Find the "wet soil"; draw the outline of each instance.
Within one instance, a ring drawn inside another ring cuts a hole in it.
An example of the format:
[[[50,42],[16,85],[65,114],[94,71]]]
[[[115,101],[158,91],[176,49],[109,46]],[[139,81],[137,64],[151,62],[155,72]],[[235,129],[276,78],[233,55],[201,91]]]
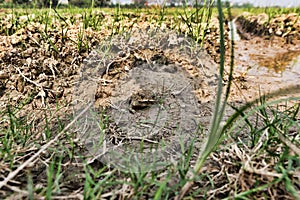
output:
[[[240,17],[240,21],[236,22],[237,31],[241,39],[235,41],[235,53],[234,57],[235,61],[235,68],[236,80],[240,79],[240,93],[245,101],[247,101],[259,97],[259,95],[265,94],[276,90],[298,84],[298,80],[300,80],[299,65],[300,67],[300,43],[299,36],[300,30],[297,23],[294,22],[293,27],[289,29],[284,26],[286,29],[279,28],[272,23],[268,26],[263,27],[259,22],[263,20],[264,23],[266,15],[253,16],[251,15],[248,19],[244,16]],[[276,20],[280,21],[284,21],[288,24],[292,21],[292,17],[299,19],[293,14],[285,16],[272,20],[278,23]],[[269,32],[270,27],[276,27],[284,32],[280,35],[276,35],[276,30],[271,31]],[[292,28],[294,31],[290,31]]]

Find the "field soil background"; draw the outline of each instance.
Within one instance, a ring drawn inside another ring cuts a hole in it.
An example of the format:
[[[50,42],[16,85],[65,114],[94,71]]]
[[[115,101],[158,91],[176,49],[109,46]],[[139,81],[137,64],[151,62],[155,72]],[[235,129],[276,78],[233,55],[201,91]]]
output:
[[[200,26],[194,10],[189,10],[190,14],[186,14],[183,10],[171,8],[163,11],[157,8],[133,9],[75,9],[67,10],[43,9],[39,10],[23,9],[0,9],[0,173],[0,181],[4,181],[8,176],[41,149],[46,144],[51,143],[29,164],[25,166],[6,183],[0,186],[0,199],[153,199],[173,199],[187,181],[187,174],[191,173],[190,167],[195,165],[199,151],[203,148],[201,141],[209,129],[210,117],[204,121],[200,138],[191,148],[187,148],[184,159],[177,164],[155,172],[133,173],[123,172],[109,166],[92,156],[74,128],[64,129],[74,119],[74,89],[78,84],[82,67],[93,55],[93,50],[114,35],[141,30],[170,30],[188,36],[202,46],[200,53],[202,68],[195,61],[180,57],[177,52],[166,52],[149,49],[127,52],[116,58],[114,66],[101,73],[96,81],[99,86],[95,94],[95,106],[100,109],[111,107],[108,103],[120,85],[116,84],[124,75],[141,63],[154,62],[166,65],[176,64],[181,67],[178,72],[183,73],[193,84],[193,95],[197,98],[202,116],[212,117],[220,58],[220,32],[217,14],[214,11],[210,20]],[[296,199],[300,197],[300,182],[299,99],[290,99],[286,101],[254,109],[253,114],[241,113],[243,120],[238,121],[235,130],[225,135],[223,141],[205,162],[200,174],[196,176],[193,186],[186,195],[186,199]],[[225,70],[227,74],[223,80],[224,87],[228,84],[232,42],[230,34],[233,31],[239,34],[239,39],[234,40],[234,70],[231,90],[224,122],[234,113],[235,108],[273,91],[299,85],[300,75],[300,16],[292,10],[274,14],[236,11],[232,19],[225,15]],[[114,143],[121,142],[116,128],[108,122],[101,124]],[[146,106],[142,104],[135,104],[132,96],[130,113],[134,116]],[[300,94],[292,91],[284,97],[296,96]],[[261,98],[256,107],[266,104]],[[135,93],[136,96],[146,97],[146,94]],[[52,140],[63,131],[58,140]],[[143,37],[136,39],[143,41]]]

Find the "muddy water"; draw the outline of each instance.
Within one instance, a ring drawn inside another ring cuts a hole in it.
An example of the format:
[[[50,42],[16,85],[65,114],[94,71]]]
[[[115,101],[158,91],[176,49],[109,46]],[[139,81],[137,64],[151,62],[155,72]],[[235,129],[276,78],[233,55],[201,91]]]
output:
[[[268,40],[262,37],[254,37],[250,40],[246,40],[235,37],[235,68],[236,76],[243,77],[242,89],[239,89],[245,100],[249,100],[258,97],[259,93],[267,93],[281,88],[285,88],[299,83],[300,79],[300,41],[296,41],[292,44],[286,44],[286,41],[282,38],[276,37]],[[234,35],[238,35],[235,25],[232,30]]]
[[[273,56],[270,56],[250,55],[250,59],[252,57],[253,60],[257,60],[257,66],[255,66],[251,69],[249,71],[248,75],[254,75],[272,77],[274,78],[274,81],[281,81],[287,83],[285,84],[292,83],[293,83],[300,80],[300,51],[292,51],[288,52],[278,53]]]
[[[258,55],[258,63],[259,65],[267,68],[272,69],[277,73],[279,73],[288,70],[288,66],[292,63],[297,64],[298,60],[297,58],[300,54],[300,50],[298,51],[292,51],[282,52],[276,53],[273,57],[263,56],[265,55],[261,56]],[[254,58],[255,60],[256,55],[252,55]]]
[[[233,32],[233,40],[235,41],[239,41],[241,39],[238,33],[237,32],[237,28],[235,22],[235,20],[234,20],[230,22],[229,25],[229,30],[230,28],[229,33],[229,39],[232,39],[231,35]]]
[[[289,50],[277,51],[275,48],[273,52],[269,51],[270,52],[258,51],[254,46],[246,45],[248,46],[244,49],[249,51],[249,54],[245,53],[244,58],[243,58],[246,62],[248,58],[250,62],[254,60],[256,60],[258,65],[257,70],[260,71],[258,68],[263,67],[267,68],[269,73],[275,72],[275,74],[281,74],[286,71],[288,71],[299,65],[300,65],[300,61],[298,58],[300,55],[300,49]],[[238,45],[241,38],[237,30],[236,23],[235,25],[235,20],[234,20],[230,22],[230,26],[229,37],[231,40],[231,34],[233,34],[233,40],[237,42],[235,43]],[[272,49],[272,42],[272,41],[266,46],[266,50],[268,48]],[[258,44],[260,42],[254,42]],[[262,71],[266,71],[263,68]]]

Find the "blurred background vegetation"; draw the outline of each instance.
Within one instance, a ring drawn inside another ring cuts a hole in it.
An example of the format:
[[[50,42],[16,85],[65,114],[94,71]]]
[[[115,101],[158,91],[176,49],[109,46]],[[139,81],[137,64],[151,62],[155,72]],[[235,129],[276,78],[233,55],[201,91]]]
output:
[[[202,6],[207,3],[212,1],[202,0],[163,0],[159,1],[155,0],[124,0],[126,1],[118,0],[0,0],[0,8],[13,8],[11,7],[20,8],[39,8],[58,7],[62,8],[71,7],[80,7],[84,8],[89,7],[111,7],[115,6],[119,3],[121,3],[123,7],[131,7],[156,6],[160,6],[162,5],[170,7],[183,6],[194,6],[192,7]],[[233,7],[248,8],[253,8],[254,6],[250,3],[238,3],[240,4],[233,5]]]
[[[36,8],[55,7],[67,7],[71,6],[80,7],[92,7],[90,6],[97,7],[109,6],[110,2],[109,0],[0,0],[0,7],[6,8],[17,7],[23,7],[21,8],[27,7],[32,8]]]

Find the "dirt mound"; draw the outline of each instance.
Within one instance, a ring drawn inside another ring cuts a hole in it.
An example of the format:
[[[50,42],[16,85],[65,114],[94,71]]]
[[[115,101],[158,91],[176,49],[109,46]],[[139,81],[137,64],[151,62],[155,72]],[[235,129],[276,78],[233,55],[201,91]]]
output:
[[[62,18],[51,11],[48,16],[55,19],[46,25],[39,15],[8,14],[1,17],[0,27],[4,27],[0,33],[0,112],[5,113],[11,109],[21,109],[15,116],[30,121],[33,125],[31,131],[36,134],[31,140],[44,142],[53,136],[42,133],[44,126],[48,124],[52,132],[57,132],[61,123],[63,124],[69,121],[69,117],[72,113],[71,105],[74,85],[76,85],[80,66],[83,61],[88,55],[93,56],[90,52],[98,44],[110,35],[118,34],[122,28],[125,33],[137,27],[144,30],[158,28],[156,22],[149,22],[139,16],[126,16],[121,23],[116,21],[113,15],[100,12],[94,13],[104,25],[102,29],[98,30],[91,24],[83,24],[85,14],[71,15],[67,14]],[[111,64],[106,74],[106,68],[99,69],[95,74],[100,75],[95,79],[99,86],[95,88],[84,86],[85,93],[97,91],[92,98],[96,99],[95,106],[104,108],[106,100],[115,94],[122,81],[126,82],[125,76],[137,77],[138,73],[143,73],[147,79],[151,73],[164,73],[169,75],[168,82],[163,84],[169,86],[169,91],[162,95],[162,83],[158,83],[159,87],[142,88],[138,91],[134,90],[129,99],[121,98],[129,103],[130,110],[125,117],[140,118],[136,116],[140,114],[148,119],[149,115],[145,116],[145,112],[159,109],[158,103],[164,96],[166,106],[172,107],[179,102],[184,103],[186,97],[193,97],[196,103],[201,102],[201,110],[198,117],[202,117],[203,128],[209,124],[209,115],[211,111],[211,105],[207,104],[212,98],[212,91],[207,88],[212,88],[217,70],[212,62],[208,62],[210,57],[202,51],[194,51],[192,44],[196,44],[191,38],[183,49],[153,49],[145,43],[151,39],[139,38],[134,42],[135,47],[130,49],[123,49],[123,54],[116,54],[111,57],[106,57]],[[210,51],[211,56],[218,61],[219,49],[217,23],[213,23],[208,30],[208,34],[204,48]],[[187,113],[193,109],[185,107],[180,109],[171,109],[166,114],[169,118],[166,123],[175,124],[180,119],[192,119],[177,112]],[[161,68],[156,72],[146,68],[149,62],[159,65],[167,65],[166,69]],[[163,23],[161,27],[168,28],[172,22],[171,18]],[[138,98],[146,94],[151,89],[150,99]],[[142,71],[135,71],[137,65],[145,66]],[[2,120],[1,126],[5,128],[10,124]],[[161,43],[157,40],[152,40],[154,46]],[[176,41],[171,39],[171,46],[176,45]],[[113,31],[107,28],[114,26]],[[95,59],[95,67],[99,64]],[[112,103],[119,103],[115,99]],[[159,80],[154,78],[151,82]],[[187,30],[182,30],[185,35]],[[188,57],[183,57],[190,52]],[[178,70],[174,74],[172,70]],[[148,103],[152,106],[143,105]],[[136,77],[131,79],[136,81]]]
[[[103,37],[103,34],[97,33],[88,27],[85,31],[85,38],[93,37],[93,39],[80,47],[77,43],[77,39],[80,28],[75,24],[70,26],[65,30],[63,22],[56,21],[50,26],[40,23],[39,18],[36,16],[29,19],[22,16],[14,16],[8,15],[2,18],[0,25],[6,33],[0,31],[0,99],[1,103],[0,107],[0,111],[6,110],[9,106],[22,108],[22,110],[18,115],[22,117],[27,117],[37,119],[43,121],[44,110],[47,108],[55,110],[57,104],[66,106],[71,102],[70,95],[73,89],[73,79],[77,76],[79,66],[82,62],[83,58],[87,56],[89,49]],[[12,22],[13,17],[20,20],[18,26]],[[31,117],[27,113],[32,113]],[[61,115],[66,111],[62,111]]]
[[[238,31],[243,39],[250,39],[256,36],[267,36],[265,37],[276,36],[285,38],[287,43],[291,43],[295,40],[300,40],[300,22],[299,15],[296,13],[284,14],[279,16],[271,17],[266,14],[255,15],[247,13],[244,13],[236,18],[236,22]]]
[[[95,109],[91,109],[81,120],[79,125],[80,133],[86,145],[95,157],[99,157],[104,161],[108,162],[125,170],[134,169],[135,165],[139,167],[157,167],[171,160],[176,160],[176,156],[180,156],[182,145],[187,146],[196,136],[200,143],[199,133],[202,129],[207,129],[210,121],[217,82],[216,68],[206,53],[190,39],[167,30],[143,30],[137,29],[122,36],[116,36],[103,44],[84,63],[81,79],[74,98],[76,100],[75,111],[76,116],[89,102],[95,102]],[[99,142],[99,133],[105,129],[97,127],[97,122],[102,120],[94,115],[95,111],[102,113],[104,118],[108,119],[105,125],[106,129],[103,137]],[[142,141],[143,149],[139,149]],[[153,151],[157,152],[153,156]],[[87,124],[86,119],[89,119]]]

